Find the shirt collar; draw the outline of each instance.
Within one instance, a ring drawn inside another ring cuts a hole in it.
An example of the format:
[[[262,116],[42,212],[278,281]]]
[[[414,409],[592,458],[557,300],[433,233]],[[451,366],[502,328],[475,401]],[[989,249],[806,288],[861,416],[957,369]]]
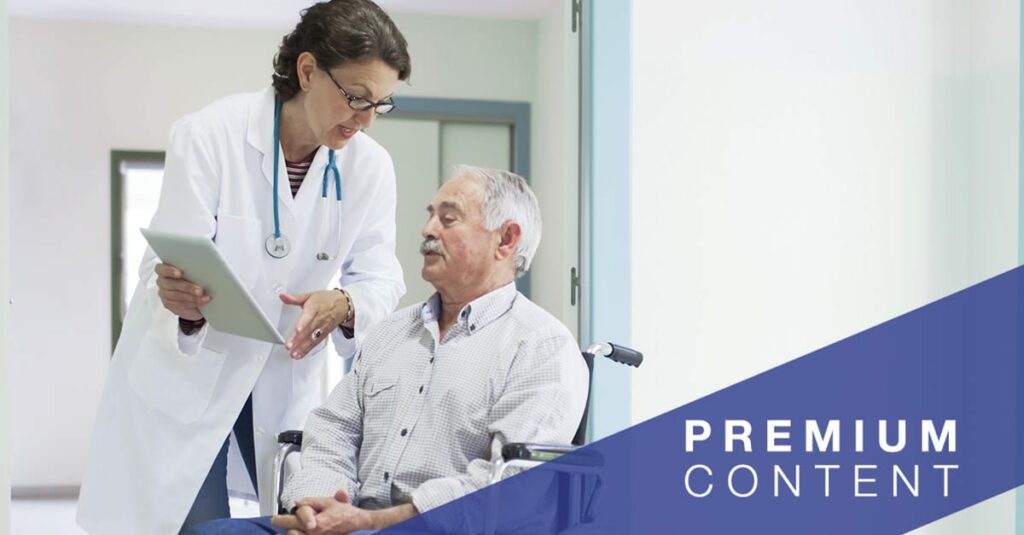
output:
[[[510,310],[518,294],[514,281],[513,281],[486,294],[465,305],[459,312],[457,324],[467,324],[467,331],[472,334],[480,330]],[[440,319],[441,311],[441,302],[439,293],[435,293],[424,304],[422,308],[422,318],[425,323],[435,323]]]

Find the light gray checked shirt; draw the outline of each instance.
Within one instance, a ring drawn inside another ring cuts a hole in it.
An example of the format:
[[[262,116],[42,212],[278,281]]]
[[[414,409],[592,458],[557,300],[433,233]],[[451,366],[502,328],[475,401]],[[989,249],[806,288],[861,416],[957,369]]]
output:
[[[571,333],[557,319],[517,292],[513,282],[477,299],[460,310],[459,321],[439,340],[440,299],[437,293],[424,304],[401,309],[375,326],[366,338],[350,373],[343,378],[324,404],[310,414],[304,433],[300,469],[288,480],[282,497],[289,510],[300,497],[333,496],[338,489],[347,489],[353,503],[365,508],[380,508],[411,502],[421,513],[484,487],[503,444],[511,442],[569,443],[580,423],[588,391],[588,371]]]

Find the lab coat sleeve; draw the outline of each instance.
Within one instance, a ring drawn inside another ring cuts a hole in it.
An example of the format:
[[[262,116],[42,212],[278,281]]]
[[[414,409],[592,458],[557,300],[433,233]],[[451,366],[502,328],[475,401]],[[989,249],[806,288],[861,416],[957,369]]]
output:
[[[332,331],[333,340],[339,354],[345,357],[355,354],[359,344],[369,327],[392,312],[405,291],[402,269],[395,254],[395,237],[396,191],[394,167],[390,157],[385,151],[377,169],[378,185],[372,201],[372,209],[349,255],[343,263],[340,275],[340,285],[350,294],[355,312],[354,337],[348,339],[339,328]]]
[[[214,143],[207,131],[187,117],[176,122],[172,128],[165,163],[159,203],[150,225],[151,229],[182,234],[200,235],[212,238],[216,230],[216,208],[219,198],[219,178],[215,171],[212,155]],[[157,292],[155,270],[159,260],[151,249],[147,249],[140,267],[140,291]],[[206,326],[189,336],[182,334],[174,322],[179,349],[183,354],[191,355],[197,351],[208,330]]]
[[[289,512],[294,506],[297,499],[309,497],[331,497],[340,489],[345,489],[353,503],[357,501],[358,483],[357,461],[362,441],[362,408],[361,395],[364,372],[360,356],[356,356],[356,361],[351,372],[347,373],[335,388],[324,404],[311,412],[305,425],[301,455],[301,468],[289,477],[282,492],[282,503]]]

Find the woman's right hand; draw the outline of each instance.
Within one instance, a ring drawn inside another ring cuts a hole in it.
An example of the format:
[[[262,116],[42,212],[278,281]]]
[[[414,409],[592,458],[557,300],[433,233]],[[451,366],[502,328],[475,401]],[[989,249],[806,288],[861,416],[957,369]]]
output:
[[[192,321],[196,321],[204,317],[198,307],[207,304],[211,299],[201,287],[183,278],[182,271],[171,265],[161,263],[156,266],[155,271],[157,279],[158,294],[164,307],[181,318]]]

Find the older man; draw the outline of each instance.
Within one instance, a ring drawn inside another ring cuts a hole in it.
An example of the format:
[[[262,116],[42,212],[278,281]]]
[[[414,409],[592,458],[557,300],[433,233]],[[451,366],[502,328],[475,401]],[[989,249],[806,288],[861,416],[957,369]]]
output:
[[[272,524],[289,533],[327,534],[388,527],[484,487],[503,444],[510,442],[569,443],[580,421],[587,396],[587,371],[571,333],[555,318],[517,292],[513,280],[526,273],[541,239],[541,219],[536,198],[522,177],[503,171],[460,166],[427,207],[428,218],[424,229],[422,277],[433,285],[437,292],[424,303],[400,310],[378,324],[366,339],[352,369],[322,406],[310,414],[304,436],[301,469],[288,480],[283,495],[285,506],[295,514],[275,517]],[[197,533],[276,533],[267,519],[215,521],[201,526]]]

